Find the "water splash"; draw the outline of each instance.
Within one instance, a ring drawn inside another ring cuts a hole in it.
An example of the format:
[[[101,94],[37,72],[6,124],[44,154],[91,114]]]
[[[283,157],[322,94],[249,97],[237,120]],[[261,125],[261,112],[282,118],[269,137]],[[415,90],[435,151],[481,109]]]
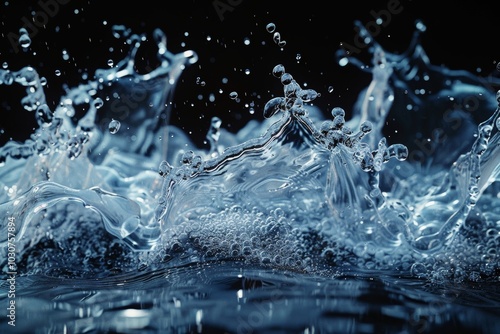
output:
[[[313,89],[303,89],[281,63],[271,73],[283,84],[283,95],[269,100],[262,111],[264,122],[251,121],[236,134],[221,138],[222,121],[215,116],[207,132],[208,150],[197,148],[181,130],[169,124],[169,107],[177,81],[186,65],[197,62],[193,50],[174,55],[167,50],[165,34],[154,31],[160,65],[144,74],[134,71],[134,59],[144,37],[118,25],[112,32],[130,45],[129,54],[112,68],[97,70],[92,81],[68,89],[54,112],[46,104],[42,80],[32,66],[18,70],[0,69],[0,84],[26,86],[26,95],[21,102],[25,109],[33,112],[39,128],[23,143],[10,142],[0,149],[2,231],[7,229],[9,218],[16,217],[20,272],[27,274],[53,272],[65,267],[65,275],[105,276],[143,266],[162,267],[175,264],[230,259],[306,272],[331,274],[346,266],[363,269],[394,270],[432,279],[477,279],[477,273],[487,278],[497,273],[498,221],[496,182],[499,178],[499,107],[494,91],[484,80],[469,73],[432,66],[418,39],[424,29],[420,22],[407,52],[396,56],[370,38],[371,66],[339,50],[340,64],[352,64],[372,75],[372,81],[361,94],[349,120],[344,110],[335,106],[328,117],[310,103],[321,96]],[[401,122],[402,141],[390,143],[384,132],[389,115],[410,121]],[[445,109],[449,101],[473,96],[479,102],[474,117],[457,107]],[[441,140],[422,141],[431,129],[440,129]],[[83,248],[86,260],[81,266],[66,260],[79,256]],[[6,258],[7,233],[1,233],[2,258]],[[85,236],[76,243],[75,233]]]

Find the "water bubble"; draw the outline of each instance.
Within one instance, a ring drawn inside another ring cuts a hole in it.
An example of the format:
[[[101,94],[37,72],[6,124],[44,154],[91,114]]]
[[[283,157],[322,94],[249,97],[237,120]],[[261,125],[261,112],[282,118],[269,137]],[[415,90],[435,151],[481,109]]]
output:
[[[315,90],[311,89],[302,89],[297,92],[297,96],[305,102],[310,102],[317,98],[318,97],[318,93]]]
[[[191,150],[189,150],[184,153],[181,158],[181,162],[184,164],[189,165],[191,164],[193,159],[195,155],[195,153]]]
[[[96,98],[93,102],[93,104],[96,109],[100,109],[103,106],[104,102],[101,98]]]
[[[327,91],[329,92],[327,93],[332,93],[334,91],[334,87],[332,86],[328,86]]]
[[[238,97],[238,93],[234,91],[230,93],[229,96],[231,99],[236,100]]]
[[[158,171],[161,177],[162,176],[166,176],[172,171],[173,167],[167,161],[163,160],[159,165],[159,167]]]
[[[273,40],[277,45],[281,40],[281,36],[279,32],[275,32],[273,35]]]
[[[368,133],[372,131],[373,126],[372,122],[368,121],[364,121],[360,126],[360,130],[364,133]]]
[[[244,45],[250,45],[250,39],[248,38],[244,38]]]
[[[275,31],[276,27],[277,26],[273,23],[269,23],[266,25],[266,29],[269,33],[273,33]]]
[[[415,26],[416,27],[418,31],[423,32],[425,32],[427,28],[425,24],[420,20],[417,20]]]
[[[285,67],[281,64],[277,64],[273,69],[272,73],[275,77],[280,78],[285,72]]]
[[[276,44],[278,44],[278,46],[283,47],[286,45],[286,41],[282,40],[284,41],[280,41]]]
[[[67,51],[67,50],[64,49],[62,52],[62,56],[63,60],[69,60],[69,55]]]
[[[121,124],[118,120],[112,119],[114,120],[111,120],[108,126],[109,131],[111,134],[115,134],[119,131]]]
[[[343,57],[341,58],[340,58],[338,62],[340,66],[344,67],[345,66],[349,63],[349,59],[347,57]]]
[[[111,59],[110,58],[107,62],[107,64],[109,67],[113,67],[114,65],[114,61]]]
[[[343,108],[339,107],[334,107],[331,112],[331,115],[335,118],[336,116],[340,116],[345,117],[345,110]]]
[[[5,69],[9,68],[8,67],[8,63],[7,62],[3,62],[2,64],[2,68]]]
[[[31,39],[26,29],[25,28],[21,28],[19,31],[20,35],[18,40],[19,42],[19,43],[23,49],[27,49],[31,44]]]
[[[284,108],[285,100],[284,98],[280,97],[275,97],[267,102],[264,108],[264,116],[265,118],[269,118],[276,114],[279,110]]]
[[[61,71],[57,69],[58,70],[54,70],[56,71],[54,72],[56,76],[60,76],[61,75]]]
[[[292,75],[288,73],[284,73],[281,77],[281,82],[283,85],[287,85],[291,84],[293,80],[293,76]]]
[[[299,52],[296,56],[296,60],[299,61],[301,60],[301,55]]]

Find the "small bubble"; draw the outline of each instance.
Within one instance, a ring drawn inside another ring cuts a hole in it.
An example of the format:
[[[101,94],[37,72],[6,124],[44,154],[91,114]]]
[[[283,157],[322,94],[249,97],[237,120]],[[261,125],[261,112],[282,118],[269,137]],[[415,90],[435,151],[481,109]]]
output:
[[[500,70],[500,62],[497,62],[496,68],[499,72]]]
[[[329,86],[327,90],[328,90],[328,93],[332,93],[334,91],[334,87],[333,86]]]
[[[250,45],[250,39],[249,38],[245,38],[244,41],[244,45]]]
[[[247,75],[251,74],[250,73],[250,69],[245,69],[244,73]]]
[[[55,74],[56,76],[60,76],[61,75],[61,71],[59,70],[55,70]]]
[[[342,57],[338,62],[340,66],[344,67],[345,66],[349,63],[349,61],[347,57]]]
[[[279,64],[274,67],[272,72],[275,77],[280,78],[285,72],[285,67],[281,64]]]
[[[296,58],[297,62],[301,60],[301,54],[298,53],[296,56]]]
[[[121,125],[119,121],[114,119],[110,121],[108,128],[110,133],[112,134],[116,134],[119,130]]]
[[[31,43],[31,40],[28,34],[27,33],[25,34],[21,34],[19,37],[19,43],[23,49],[25,49],[29,47]]]
[[[230,98],[234,100],[238,98],[238,93],[234,91],[230,93],[229,96]]]
[[[2,66],[4,68],[2,69],[7,69],[8,67],[8,63],[7,62],[3,62]]]
[[[107,65],[111,67],[115,66],[114,65],[114,61],[111,59],[110,58],[107,62]]]
[[[94,107],[97,109],[100,109],[103,105],[104,103],[102,99],[100,98],[96,98],[93,103],[94,103]]]
[[[273,23],[270,23],[266,25],[266,29],[269,33],[273,33],[275,31],[276,27],[277,26]]]
[[[281,40],[281,36],[279,32],[275,32],[273,35],[273,40],[277,45]]]
[[[63,50],[62,52],[62,56],[63,60],[69,60],[69,55],[67,51],[68,50]]]

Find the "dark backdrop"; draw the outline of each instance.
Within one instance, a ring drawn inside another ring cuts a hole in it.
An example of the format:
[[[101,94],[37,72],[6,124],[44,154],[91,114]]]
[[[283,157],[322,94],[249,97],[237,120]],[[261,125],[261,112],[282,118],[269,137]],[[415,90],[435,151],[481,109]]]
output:
[[[450,1],[435,1],[430,4],[415,0],[361,1],[348,1],[340,2],[311,0],[302,2],[240,0],[138,1],[56,0],[24,1],[17,0],[0,3],[0,63],[7,62],[12,71],[29,64],[34,67],[49,81],[45,91],[52,108],[58,103],[65,85],[74,86],[81,82],[82,72],[92,75],[96,68],[106,67],[109,59],[119,61],[124,55],[112,36],[110,27],[115,24],[124,24],[135,32],[151,34],[158,27],[166,33],[168,50],[175,53],[193,49],[200,57],[199,62],[185,69],[175,91],[171,122],[181,127],[198,141],[203,139],[212,116],[221,117],[224,127],[235,132],[252,117],[260,120],[263,106],[271,97],[281,94],[282,85],[270,74],[274,65],[282,63],[298,82],[322,94],[314,103],[327,113],[332,107],[341,106],[349,112],[360,90],[368,84],[371,77],[353,68],[339,66],[334,56],[341,42],[354,44],[356,37],[353,22],[358,19],[365,25],[373,23],[377,14],[386,20],[376,36],[380,43],[392,52],[403,52],[409,44],[416,19],[421,19],[428,27],[421,40],[432,63],[458,69],[488,73],[495,71],[498,58],[498,12],[487,2],[469,2],[462,4]],[[0,142],[26,139],[34,125],[34,116],[21,108],[20,99],[23,94],[21,88],[0,86]],[[14,33],[34,19],[38,21],[32,34],[32,43],[29,52],[20,52],[11,40]],[[281,49],[264,27],[272,22],[287,44]],[[228,96],[231,91],[238,91],[239,100],[233,100]],[[252,104],[256,112],[253,116],[248,109]],[[64,49],[70,57],[67,61],[63,59]],[[63,74],[56,77],[55,70],[60,70]],[[143,55],[148,59],[147,46]],[[212,93],[215,101],[209,100]]]

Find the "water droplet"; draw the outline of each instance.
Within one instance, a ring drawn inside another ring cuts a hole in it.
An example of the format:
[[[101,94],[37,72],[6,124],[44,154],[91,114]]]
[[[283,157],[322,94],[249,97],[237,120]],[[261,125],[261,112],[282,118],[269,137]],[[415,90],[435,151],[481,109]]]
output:
[[[31,40],[28,34],[27,33],[25,34],[21,34],[19,37],[19,43],[23,49],[25,49],[29,48],[30,44],[31,44]]]
[[[283,65],[279,64],[274,67],[272,72],[275,77],[280,78],[285,72],[285,67]]]
[[[284,108],[285,99],[281,97],[275,97],[267,102],[264,108],[264,112],[263,114],[265,118],[269,118],[276,114],[280,109]]]
[[[100,109],[103,105],[104,103],[102,99],[100,98],[96,98],[93,103],[95,108],[98,109]]]
[[[303,89],[305,90],[300,90],[297,92],[297,96],[303,100],[305,102],[310,102],[317,98],[318,95],[316,91],[312,89]]]
[[[109,131],[111,134],[115,134],[119,131],[121,124],[118,120],[113,120],[115,119],[111,120],[108,127]]]
[[[244,45],[250,45],[250,39],[249,38],[245,38],[244,41]]]
[[[170,173],[173,168],[168,162],[164,160],[164,161],[161,162],[159,166],[159,172],[160,176],[166,176]]]
[[[69,60],[69,55],[67,51],[67,50],[64,49],[62,52],[62,56],[63,60],[67,60],[65,61]]]
[[[59,70],[55,70],[55,74],[56,76],[60,76],[61,75],[61,71]]]
[[[360,130],[364,133],[368,133],[372,131],[373,126],[372,122],[368,121],[364,121],[360,126]]]
[[[281,83],[284,85],[289,85],[293,81],[293,77],[292,75],[288,73],[284,73],[281,77]]]
[[[337,116],[345,117],[345,110],[343,108],[339,107],[334,107],[331,112],[332,116],[335,118]]]
[[[238,98],[238,93],[234,91],[230,93],[229,96],[230,98],[234,100]]]
[[[273,23],[270,23],[266,25],[266,29],[269,33],[273,33],[275,31],[276,27],[277,26]]]
[[[334,91],[334,87],[333,86],[329,86],[327,89],[328,93],[332,93]]]
[[[281,36],[279,32],[275,32],[273,35],[273,40],[277,45],[281,40]]]
[[[340,66],[344,67],[345,66],[349,63],[349,59],[347,57],[343,57],[341,58],[340,58],[338,62]]]
[[[111,59],[110,58],[107,62],[107,65],[111,67],[115,66],[114,65],[114,61]]]
[[[301,55],[299,52],[296,56],[296,60],[299,61],[301,60]]]
[[[425,32],[427,28],[425,24],[420,20],[417,20],[415,26],[417,29],[418,30],[422,32]]]

